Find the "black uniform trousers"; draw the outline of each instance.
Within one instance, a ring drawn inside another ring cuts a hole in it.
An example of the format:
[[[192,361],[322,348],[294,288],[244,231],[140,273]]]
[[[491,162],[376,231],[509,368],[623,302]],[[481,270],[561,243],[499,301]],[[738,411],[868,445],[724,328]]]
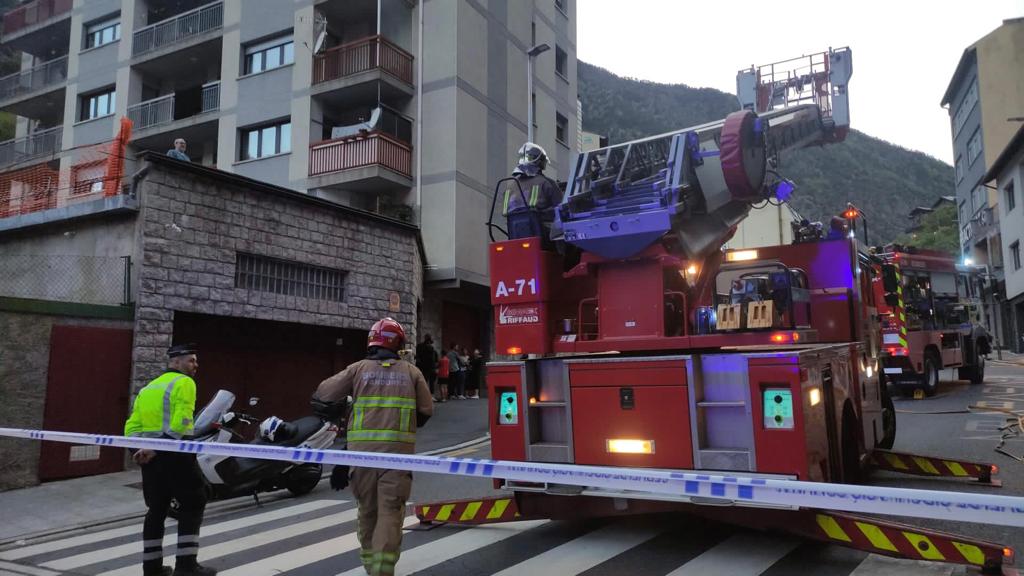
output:
[[[144,522],[143,537],[144,542],[143,563],[145,573],[158,573],[162,565],[163,552],[162,545],[168,508],[173,497],[180,505],[178,521],[177,564],[182,567],[194,565],[199,548],[199,532],[206,503],[205,485],[195,455],[171,452],[157,452],[155,457],[148,463],[141,466],[142,471],[144,499],[148,509]]]

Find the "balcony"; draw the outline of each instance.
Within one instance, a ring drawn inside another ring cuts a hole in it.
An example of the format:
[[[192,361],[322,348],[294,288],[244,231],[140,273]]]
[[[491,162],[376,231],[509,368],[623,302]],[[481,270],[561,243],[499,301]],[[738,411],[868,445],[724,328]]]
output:
[[[377,69],[381,70],[410,85],[413,83],[412,55],[381,36],[372,36],[332,48],[314,56],[314,76],[313,83],[317,84]]]
[[[44,26],[61,18],[70,16],[74,0],[37,0],[18,7],[4,14],[3,21],[3,38],[5,43],[16,36],[27,32],[31,29]]]
[[[67,55],[44,63],[31,69],[25,70],[0,78],[0,103],[9,104],[11,100],[18,99],[31,94],[40,94],[55,89],[63,87],[67,78]]]
[[[351,190],[407,187],[412,185],[412,149],[409,144],[382,132],[372,131],[315,143],[310,146],[310,167],[311,187],[317,188],[344,185]]]
[[[0,143],[0,170],[11,166],[28,160],[55,155],[61,150],[62,142],[63,126],[59,126],[40,131],[30,135]]]
[[[223,2],[215,2],[178,15],[137,30],[133,35],[132,56],[137,57],[153,53],[167,47],[178,46],[212,31],[220,29],[223,24]]]
[[[220,82],[216,81],[202,86],[198,92],[198,100],[195,89],[185,90],[139,103],[128,108],[128,117],[132,122],[134,130],[139,131],[172,123],[178,120],[190,119],[200,115],[219,110],[220,90]],[[180,105],[176,108],[176,100],[182,101],[184,106]]]
[[[977,241],[984,238],[999,231],[999,212],[991,207],[985,207],[977,212],[974,217],[970,222],[967,238]]]

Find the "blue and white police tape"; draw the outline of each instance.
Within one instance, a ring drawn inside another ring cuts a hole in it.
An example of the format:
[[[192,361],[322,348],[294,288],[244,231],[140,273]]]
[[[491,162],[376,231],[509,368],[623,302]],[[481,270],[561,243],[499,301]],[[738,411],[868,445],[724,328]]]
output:
[[[511,480],[520,482],[551,483],[656,494],[730,500],[753,506],[797,507],[947,520],[1024,527],[1024,498],[984,494],[821,483],[770,478],[649,469],[633,469],[577,465],[452,458],[447,457],[281,447],[262,445],[183,441],[7,428],[0,428],[0,436],[81,444],[277,460],[391,469]]]

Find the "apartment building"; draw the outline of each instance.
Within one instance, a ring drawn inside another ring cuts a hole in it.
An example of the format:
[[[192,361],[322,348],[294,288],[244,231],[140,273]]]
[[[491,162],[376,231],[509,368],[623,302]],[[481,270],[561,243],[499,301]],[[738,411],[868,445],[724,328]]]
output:
[[[1021,244],[1024,239],[1024,198],[1021,193],[1024,189],[1024,125],[1020,125],[1015,135],[996,157],[990,169],[984,177],[985,182],[991,182],[999,196],[1001,234],[1003,252],[1006,256],[1005,271],[1005,297],[1008,309],[1007,322],[1012,337],[1006,343],[1011,350],[1024,354],[1024,263],[1022,263]]]
[[[191,161],[419,226],[425,251],[424,295],[418,306],[419,331],[471,347],[488,347],[487,221],[495,181],[509,173],[527,133],[527,107],[533,106],[535,140],[550,153],[552,175],[563,179],[578,139],[574,0],[32,0],[4,14],[2,43],[23,54],[21,71],[0,80],[0,109],[17,115],[15,138],[0,145],[0,228],[14,231],[39,220],[35,212],[65,209],[96,197],[106,165],[102,145],[117,135],[121,116],[133,120],[124,174],[132,174],[134,154],[145,150],[163,152],[183,137]],[[533,57],[533,94],[527,94],[528,50],[543,44],[549,48]],[[42,165],[53,178],[23,177]]]
[[[1006,343],[1010,338],[1004,259],[998,190],[987,186],[983,177],[1013,136],[1019,124],[1009,119],[1024,115],[1024,18],[1006,19],[1000,26],[964,50],[940,104],[949,111],[955,166],[955,185],[962,254],[965,261],[986,268],[988,280],[984,297],[988,329]]]

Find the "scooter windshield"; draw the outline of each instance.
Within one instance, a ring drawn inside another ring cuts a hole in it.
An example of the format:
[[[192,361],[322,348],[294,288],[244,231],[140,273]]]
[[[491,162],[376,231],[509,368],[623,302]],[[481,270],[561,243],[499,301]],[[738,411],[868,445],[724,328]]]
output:
[[[226,390],[219,390],[200,412],[195,420],[193,436],[200,437],[208,434],[214,431],[214,427],[224,413],[230,409],[234,402],[235,398],[234,394]]]

